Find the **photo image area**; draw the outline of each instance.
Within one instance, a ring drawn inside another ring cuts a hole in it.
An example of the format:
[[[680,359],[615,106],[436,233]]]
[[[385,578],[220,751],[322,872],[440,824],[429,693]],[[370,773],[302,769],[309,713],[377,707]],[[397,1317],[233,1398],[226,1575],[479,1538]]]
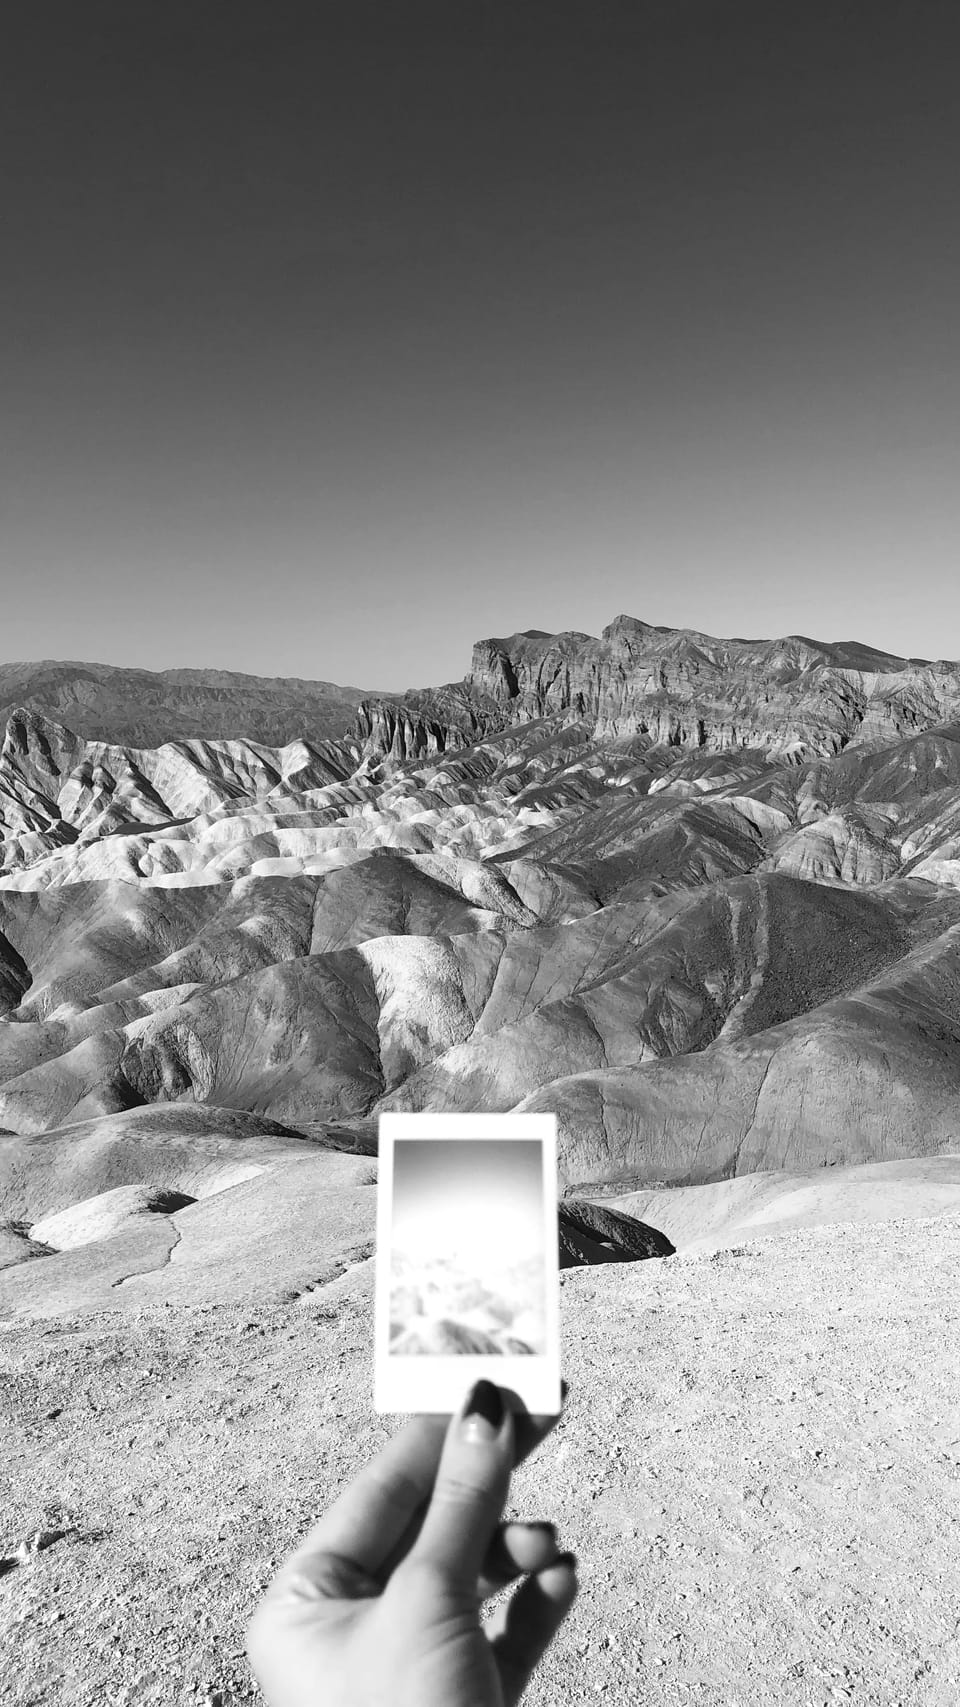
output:
[[[398,1139],[394,1145],[389,1290],[389,1356],[543,1356],[547,1348],[547,1297],[542,1144],[536,1140]]]

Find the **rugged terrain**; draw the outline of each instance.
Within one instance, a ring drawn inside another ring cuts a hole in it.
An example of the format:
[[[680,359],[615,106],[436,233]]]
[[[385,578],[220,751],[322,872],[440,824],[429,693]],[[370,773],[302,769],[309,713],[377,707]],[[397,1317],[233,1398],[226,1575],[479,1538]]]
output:
[[[59,665],[5,667],[0,683],[12,699],[0,760],[0,1257],[7,1547],[0,1602],[24,1650],[17,1701],[250,1699],[236,1647],[255,1580],[382,1431],[369,1413],[369,1307],[378,1113],[385,1110],[555,1110],[559,1118],[566,1355],[575,1408],[544,1452],[568,1537],[587,1556],[584,1599],[535,1699],[635,1698],[641,1665],[668,1702],[952,1702],[957,1662],[942,1589],[956,1555],[956,1397],[948,1352],[960,1208],[960,668],[800,638],[730,642],[619,618],[599,637],[531,633],[478,643],[464,681],[386,699],[316,684]],[[877,1431],[897,1390],[898,1439]],[[88,1638],[77,1635],[74,1602],[92,1605]],[[195,1622],[186,1641],[176,1615],[183,1597]],[[160,1554],[145,1571],[145,1530]]]

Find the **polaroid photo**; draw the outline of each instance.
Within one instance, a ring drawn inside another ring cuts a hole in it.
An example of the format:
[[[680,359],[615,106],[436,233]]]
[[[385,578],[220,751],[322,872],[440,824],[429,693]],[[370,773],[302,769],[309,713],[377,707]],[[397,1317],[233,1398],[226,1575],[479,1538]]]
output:
[[[550,1416],[560,1411],[559,1274],[556,1117],[548,1114],[430,1114],[386,1114],[380,1117],[376,1257],[374,1401],[377,1412],[453,1413],[475,1381],[485,1377],[498,1385],[512,1409]]]

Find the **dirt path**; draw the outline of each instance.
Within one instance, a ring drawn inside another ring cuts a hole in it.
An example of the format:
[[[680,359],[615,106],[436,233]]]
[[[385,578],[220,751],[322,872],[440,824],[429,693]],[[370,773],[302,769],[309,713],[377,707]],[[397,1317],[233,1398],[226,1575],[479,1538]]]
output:
[[[581,1559],[581,1599],[528,1697],[532,1707],[572,1707],[587,1702],[704,1707],[852,1702],[871,1707],[955,1707],[960,1697],[960,1217],[792,1232],[713,1255],[565,1272],[561,1297],[570,1406],[555,1436],[515,1481],[515,1512],[553,1517]],[[369,1263],[297,1303],[261,1308],[151,1309],[7,1327],[0,1333],[0,1552],[9,1556],[39,1531],[48,1541],[0,1576],[0,1656],[5,1706],[204,1703],[232,1707],[257,1701],[242,1654],[243,1627],[261,1582],[338,1486],[393,1428],[370,1413]]]

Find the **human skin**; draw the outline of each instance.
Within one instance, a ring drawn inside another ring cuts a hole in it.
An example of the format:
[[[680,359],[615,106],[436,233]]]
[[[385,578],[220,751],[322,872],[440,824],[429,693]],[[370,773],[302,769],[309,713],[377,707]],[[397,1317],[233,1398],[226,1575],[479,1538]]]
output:
[[[576,1599],[575,1558],[558,1552],[552,1524],[502,1522],[511,1472],[550,1432],[557,1418],[513,1417],[490,1382],[480,1382],[452,1418],[417,1416],[397,1433],[341,1494],[273,1579],[253,1616],[246,1640],[251,1663],[270,1707],[515,1707],[539,1659]],[[479,1616],[484,1599],[522,1577],[520,1586],[486,1623]]]

